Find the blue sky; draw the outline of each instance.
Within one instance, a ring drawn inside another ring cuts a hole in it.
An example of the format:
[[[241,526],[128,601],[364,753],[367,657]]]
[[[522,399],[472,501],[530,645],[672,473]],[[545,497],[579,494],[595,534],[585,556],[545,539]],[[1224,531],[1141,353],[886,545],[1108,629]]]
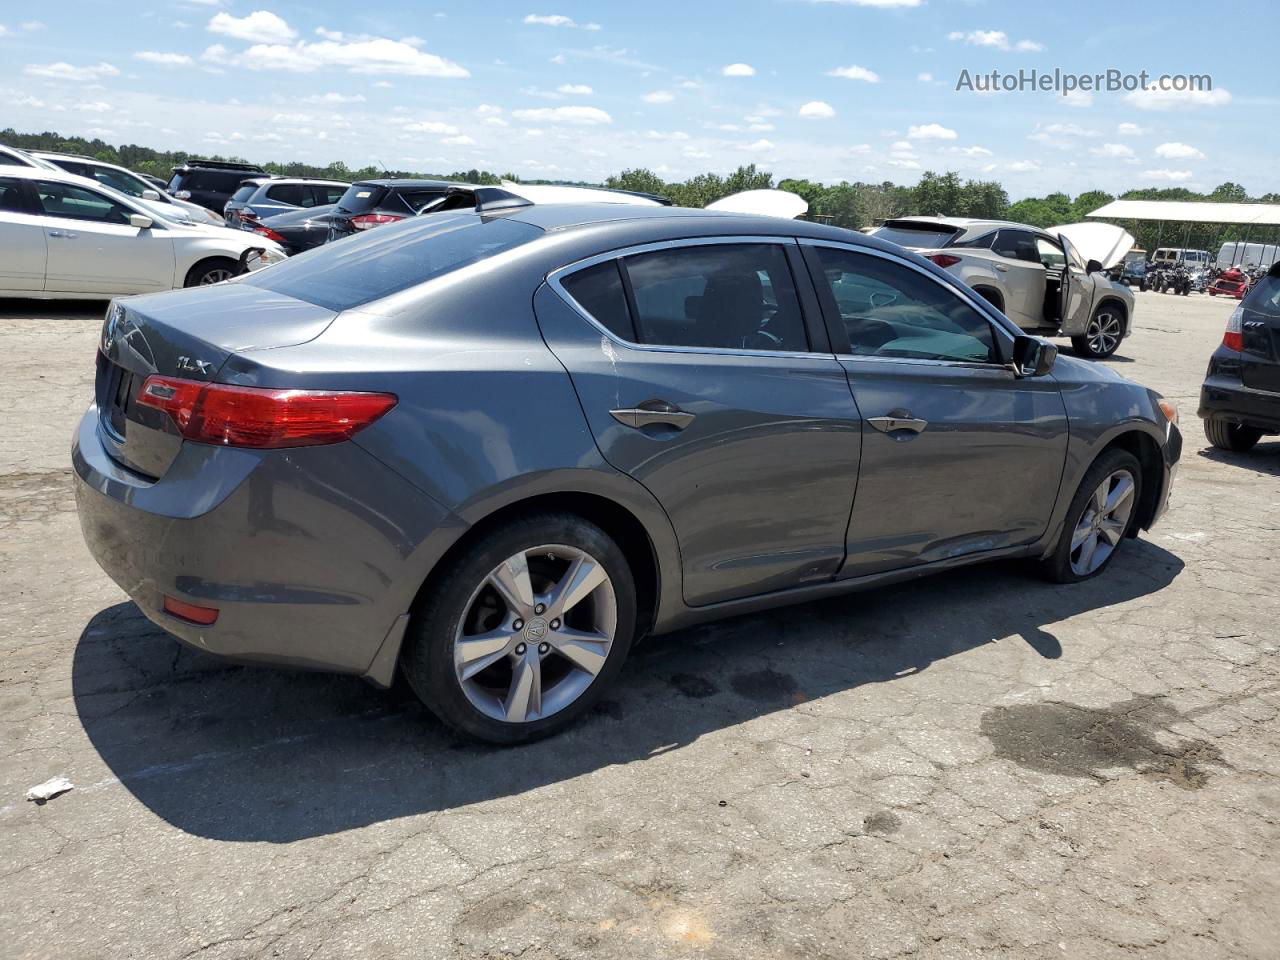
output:
[[[1204,3],[1135,4],[956,0],[757,0],[610,4],[554,1],[415,5],[379,0],[340,3],[275,0],[166,0],[112,5],[76,0],[40,6],[6,0],[0,6],[0,126],[100,136],[108,141],[242,155],[252,160],[341,161],[439,171],[477,167],[535,177],[595,180],[628,166],[648,166],[670,180],[753,161],[781,176],[913,183],[925,168],[1002,181],[1014,198],[1048,192],[1178,185],[1207,189],[1230,178],[1257,194],[1275,189],[1277,123],[1270,4],[1234,3],[1223,27]],[[1214,90],[1192,94],[1102,92],[1065,97],[1051,92],[979,93],[954,89],[961,73],[1056,69],[1081,74],[1106,71],[1209,74]]]

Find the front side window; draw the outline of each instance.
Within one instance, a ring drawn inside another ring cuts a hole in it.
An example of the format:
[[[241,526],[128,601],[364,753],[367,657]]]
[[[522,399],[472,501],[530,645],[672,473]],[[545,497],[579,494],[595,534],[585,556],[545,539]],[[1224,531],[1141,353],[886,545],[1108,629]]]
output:
[[[656,345],[722,349],[806,352],[809,348],[795,286],[784,250],[773,243],[687,246],[629,256],[622,261],[633,295],[633,320],[637,342]]]
[[[22,193],[21,181],[11,177],[0,177],[0,211],[15,213],[28,213]]]
[[[127,195],[140,198],[145,190],[154,188],[139,179],[127,174],[104,167],[91,167],[93,177],[96,181]]]
[[[877,256],[836,248],[816,247],[824,273],[854,355],[982,363],[998,361],[990,322],[956,293],[918,271]]]
[[[97,192],[69,184],[41,181],[37,181],[36,187],[42,210],[48,216],[128,225],[130,215],[133,211]]]
[[[1066,263],[1066,258],[1062,248],[1042,237],[1037,237],[1035,241],[1039,260],[1046,268],[1055,269],[1062,269]]]

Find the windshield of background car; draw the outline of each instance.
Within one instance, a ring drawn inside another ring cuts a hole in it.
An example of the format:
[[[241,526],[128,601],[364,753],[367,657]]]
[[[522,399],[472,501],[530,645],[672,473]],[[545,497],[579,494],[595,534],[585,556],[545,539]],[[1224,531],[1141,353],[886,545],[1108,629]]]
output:
[[[904,247],[931,249],[943,247],[960,232],[955,228],[939,225],[920,224],[922,225],[890,224],[877,229],[872,235],[879,239],[894,243]]]
[[[386,192],[386,188],[371,184],[356,183],[349,187],[338,202],[339,206],[350,213],[360,213],[373,209],[379,202]]]
[[[379,229],[366,236],[321,247],[309,254],[285,261],[246,279],[246,283],[336,311],[353,308],[401,291],[529,242],[543,233],[541,229],[525,223],[503,219],[484,220],[472,213],[456,216],[434,215]]]

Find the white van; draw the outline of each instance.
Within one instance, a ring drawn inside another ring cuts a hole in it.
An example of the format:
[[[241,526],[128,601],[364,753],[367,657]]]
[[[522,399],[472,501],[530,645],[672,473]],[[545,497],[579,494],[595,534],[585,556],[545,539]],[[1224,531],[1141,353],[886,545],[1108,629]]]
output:
[[[1224,270],[1236,266],[1249,266],[1266,268],[1280,258],[1280,246],[1273,244],[1234,242],[1225,242],[1221,247],[1216,262],[1217,267]]]
[[[1209,252],[1204,250],[1177,248],[1158,248],[1152,258],[1152,264],[1158,266],[1173,266],[1180,263],[1191,270],[1207,269],[1211,261]]]

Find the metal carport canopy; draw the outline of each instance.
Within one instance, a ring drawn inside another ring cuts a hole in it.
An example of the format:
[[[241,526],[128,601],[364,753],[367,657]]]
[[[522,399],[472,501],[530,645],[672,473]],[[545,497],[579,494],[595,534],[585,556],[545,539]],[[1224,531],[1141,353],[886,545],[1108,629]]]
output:
[[[1116,200],[1088,214],[1090,218],[1124,219],[1173,222],[1235,224],[1246,225],[1280,225],[1280,205],[1255,203],[1226,203],[1191,201]]]

